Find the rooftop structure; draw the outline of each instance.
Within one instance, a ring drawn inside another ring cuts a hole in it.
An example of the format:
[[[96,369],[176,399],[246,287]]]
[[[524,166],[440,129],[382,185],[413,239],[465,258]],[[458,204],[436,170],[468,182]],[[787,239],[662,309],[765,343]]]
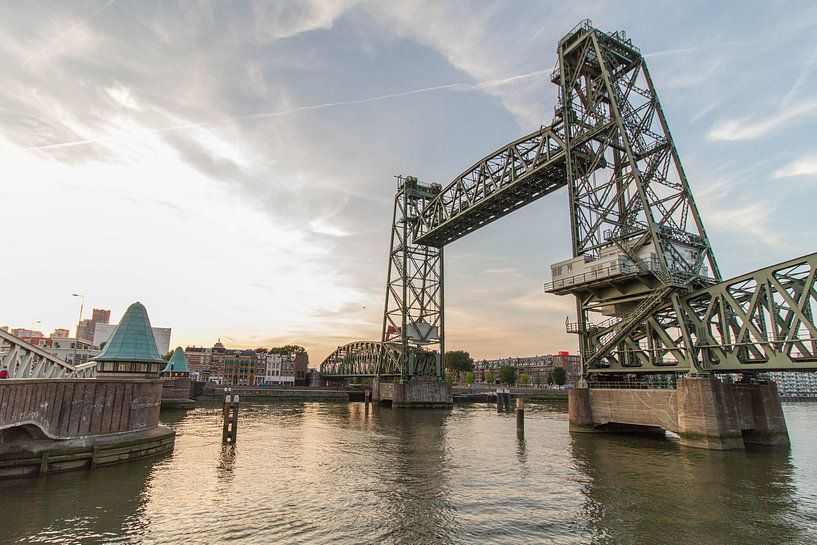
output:
[[[189,375],[190,369],[183,349],[179,346],[175,350],[170,360],[162,371],[162,374],[167,374],[171,376],[184,375]]]
[[[141,303],[137,302],[129,306],[116,329],[103,350],[95,359],[98,365],[98,373],[126,374],[130,375],[137,374],[152,376],[160,372],[166,362],[159,355],[146,309]]]

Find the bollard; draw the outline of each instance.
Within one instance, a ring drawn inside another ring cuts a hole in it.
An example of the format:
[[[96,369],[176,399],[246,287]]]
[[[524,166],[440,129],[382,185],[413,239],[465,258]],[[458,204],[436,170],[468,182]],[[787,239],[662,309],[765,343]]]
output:
[[[524,433],[524,400],[521,398],[516,398],[516,428],[517,432]]]
[[[237,433],[238,409],[239,405],[239,395],[230,396],[230,388],[225,389],[226,393],[223,410],[223,427],[222,442],[232,444],[236,443]]]

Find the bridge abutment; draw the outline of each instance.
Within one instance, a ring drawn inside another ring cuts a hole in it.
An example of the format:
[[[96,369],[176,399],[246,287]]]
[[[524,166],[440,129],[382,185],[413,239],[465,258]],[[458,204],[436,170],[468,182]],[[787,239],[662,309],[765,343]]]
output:
[[[678,380],[676,389],[583,388],[571,390],[569,394],[569,423],[571,432],[672,431],[679,435],[681,444],[692,447],[719,450],[741,449],[747,444],[789,446],[789,438],[776,385],[772,382],[763,384],[727,384],[713,378],[684,378]]]
[[[451,386],[447,383],[433,378],[419,377],[411,381],[398,383],[390,382],[385,382],[375,379],[372,386],[372,398],[380,403],[391,403],[392,407],[423,408],[449,407],[453,405],[453,394]]]

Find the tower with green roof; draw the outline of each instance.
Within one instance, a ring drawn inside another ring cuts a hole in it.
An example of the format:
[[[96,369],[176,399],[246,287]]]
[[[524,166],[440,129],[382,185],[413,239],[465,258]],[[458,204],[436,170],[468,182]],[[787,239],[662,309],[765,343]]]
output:
[[[161,373],[164,376],[187,376],[191,373],[183,350],[181,346],[178,346],[174,351],[171,358]]]
[[[93,360],[97,362],[97,376],[123,376],[137,378],[156,378],[166,363],[158,353],[146,308],[140,302],[135,302],[128,307],[114,332],[101,353]]]

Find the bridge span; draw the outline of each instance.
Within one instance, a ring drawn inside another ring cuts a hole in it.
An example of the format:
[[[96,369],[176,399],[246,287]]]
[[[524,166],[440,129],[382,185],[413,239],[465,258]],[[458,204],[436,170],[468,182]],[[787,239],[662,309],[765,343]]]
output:
[[[696,404],[707,416],[695,434],[725,434],[727,413],[737,411],[734,396],[725,395],[720,376],[740,375],[759,384],[767,371],[817,371],[817,328],[815,324],[817,254],[807,255],[724,281],[643,54],[622,31],[606,33],[584,20],[558,41],[556,66],[550,79],[559,89],[553,122],[498,149],[475,163],[445,186],[400,175],[395,196],[383,323],[380,341],[357,341],[338,349],[321,364],[321,374],[328,377],[370,377],[407,384],[431,377],[441,382],[445,349],[444,246],[566,186],[570,210],[572,257],[551,265],[551,282],[545,285],[546,294],[575,296],[578,320],[567,325],[568,332],[577,333],[583,371],[577,394],[571,394],[571,420],[576,430],[588,430],[586,415],[598,416],[589,387],[600,382],[649,384],[655,375],[672,374],[679,380],[704,381],[686,391],[698,392]],[[731,446],[739,443],[711,439],[697,444]],[[608,395],[629,404],[624,393]],[[780,403],[770,392],[770,403]]]

